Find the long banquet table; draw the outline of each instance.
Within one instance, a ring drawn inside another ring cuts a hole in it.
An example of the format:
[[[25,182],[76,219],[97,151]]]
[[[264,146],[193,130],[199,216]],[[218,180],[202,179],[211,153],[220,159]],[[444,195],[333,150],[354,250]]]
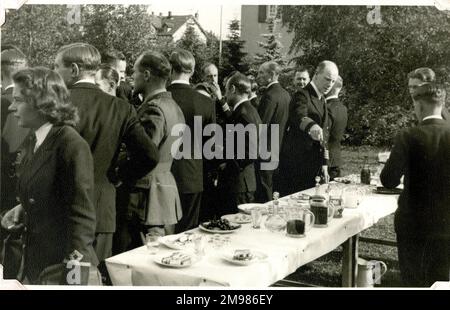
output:
[[[332,251],[342,244],[344,246],[342,274],[342,286],[355,286],[357,250],[357,237],[359,233],[375,224],[380,219],[391,214],[396,210],[398,195],[383,195],[374,193],[364,196],[357,208],[345,208],[342,218],[332,220],[326,228],[313,228],[307,233],[305,238],[291,238],[282,233],[275,233],[268,231],[262,224],[260,229],[253,229],[251,224],[243,224],[241,229],[229,235],[229,243],[222,248],[214,248],[207,243],[206,252],[200,261],[187,268],[170,268],[154,263],[154,255],[150,255],[144,246],[125,252],[107,259],[106,263],[113,285],[130,286],[214,286],[243,287],[267,287],[284,278],[294,272],[301,266],[310,262]],[[267,259],[245,266],[233,265],[222,259],[223,252],[244,248],[258,250],[268,255]],[[157,255],[169,254],[175,251],[161,245]],[[189,232],[202,234],[211,239],[215,235],[195,229]],[[313,189],[301,193],[314,194]],[[287,197],[281,199],[286,201]]]

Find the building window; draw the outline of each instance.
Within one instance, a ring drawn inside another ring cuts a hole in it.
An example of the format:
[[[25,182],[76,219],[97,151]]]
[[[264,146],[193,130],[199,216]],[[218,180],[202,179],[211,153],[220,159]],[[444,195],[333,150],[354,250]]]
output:
[[[277,16],[277,12],[278,6],[276,5],[269,5],[268,8],[267,13],[267,17],[268,19],[273,18],[274,20]]]

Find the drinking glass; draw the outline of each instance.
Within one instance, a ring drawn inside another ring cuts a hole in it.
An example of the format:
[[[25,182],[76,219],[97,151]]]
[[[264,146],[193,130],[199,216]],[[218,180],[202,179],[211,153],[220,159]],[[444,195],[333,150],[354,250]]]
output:
[[[146,246],[149,253],[150,254],[152,255],[157,253],[159,249],[159,244],[160,244],[159,240],[160,236],[149,233],[145,235],[145,238]]]

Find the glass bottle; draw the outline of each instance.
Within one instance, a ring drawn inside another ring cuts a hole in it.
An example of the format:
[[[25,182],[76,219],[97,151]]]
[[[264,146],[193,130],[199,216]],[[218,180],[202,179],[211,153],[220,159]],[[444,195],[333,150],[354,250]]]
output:
[[[269,231],[274,232],[283,232],[286,228],[286,220],[282,217],[280,216],[279,211],[279,194],[278,192],[274,192],[273,197],[274,198],[271,204],[271,209],[269,206],[269,214],[265,223],[265,226]]]
[[[363,167],[361,171],[361,183],[364,184],[369,184],[370,186],[371,180],[371,172],[368,163],[368,156],[365,156],[364,163]]]

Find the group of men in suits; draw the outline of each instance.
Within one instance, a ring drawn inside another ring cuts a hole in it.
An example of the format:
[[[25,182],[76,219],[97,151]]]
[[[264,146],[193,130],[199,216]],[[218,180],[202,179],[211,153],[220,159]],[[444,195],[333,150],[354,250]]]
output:
[[[277,168],[280,161],[278,152],[282,149],[284,136],[294,132],[310,132],[308,139],[323,143],[321,128],[325,126],[327,117],[326,107],[316,99],[330,90],[338,69],[327,63],[319,66],[316,82],[321,91],[311,95],[300,89],[303,102],[291,101],[291,95],[277,82],[282,68],[273,61],[261,65],[256,81],[252,81],[242,73],[236,72],[226,78],[223,96],[217,80],[218,73],[216,65],[207,64],[202,68],[205,82],[212,84],[213,93],[206,97],[188,82],[194,73],[195,59],[189,51],[175,50],[168,59],[158,52],[144,52],[134,63],[134,91],[130,95],[123,76],[127,61],[119,54],[108,54],[102,58],[95,46],[83,43],[75,43],[61,47],[55,56],[54,69],[62,78],[70,91],[70,99],[78,109],[80,120],[75,128],[89,145],[94,161],[94,190],[93,199],[96,210],[96,222],[94,248],[100,262],[113,254],[113,243],[116,254],[142,243],[142,235],[147,233],[161,235],[184,231],[197,226],[203,214],[218,216],[236,211],[239,204],[257,201],[264,202],[272,199]],[[233,131],[234,148],[228,149],[227,143],[222,144],[223,159],[213,161],[213,165],[208,161],[194,158],[195,150],[203,152],[203,144],[195,145],[202,138],[191,136],[191,158],[174,159],[172,152],[178,142],[171,129],[181,123],[193,133],[202,133],[205,126],[216,123],[233,125],[254,126],[267,125],[268,130],[254,136],[245,131],[244,159],[238,156],[240,130]],[[107,63],[119,73],[123,91],[118,90],[115,96],[103,92],[95,83],[96,72],[101,62]],[[28,133],[9,120],[10,116],[3,113],[8,109],[2,108],[2,144],[5,140],[10,155],[18,150],[20,137],[25,137]],[[2,83],[9,91],[7,69],[16,70],[18,66],[26,66],[25,56],[17,48],[2,54]],[[270,157],[262,159],[250,156],[262,138],[270,141],[273,128],[277,128],[275,144],[267,143]],[[203,184],[212,166],[218,171],[214,192],[210,193],[211,184]],[[2,207],[11,208],[16,202],[13,188],[5,191],[12,195],[2,195],[2,199],[13,198],[9,205],[2,202]],[[265,89],[254,103],[255,82]],[[144,101],[136,108],[130,102],[139,93]],[[195,130],[195,120],[199,116],[203,122],[201,130]],[[274,169],[260,169],[269,162],[276,162]],[[7,94],[1,105],[8,105]],[[2,187],[15,182],[2,182]],[[291,139],[292,147],[299,142]],[[1,165],[14,162],[3,160]],[[318,88],[310,86],[311,93]],[[8,132],[15,136],[9,140]],[[210,213],[204,209],[214,209]],[[297,157],[294,164],[300,163]]]

